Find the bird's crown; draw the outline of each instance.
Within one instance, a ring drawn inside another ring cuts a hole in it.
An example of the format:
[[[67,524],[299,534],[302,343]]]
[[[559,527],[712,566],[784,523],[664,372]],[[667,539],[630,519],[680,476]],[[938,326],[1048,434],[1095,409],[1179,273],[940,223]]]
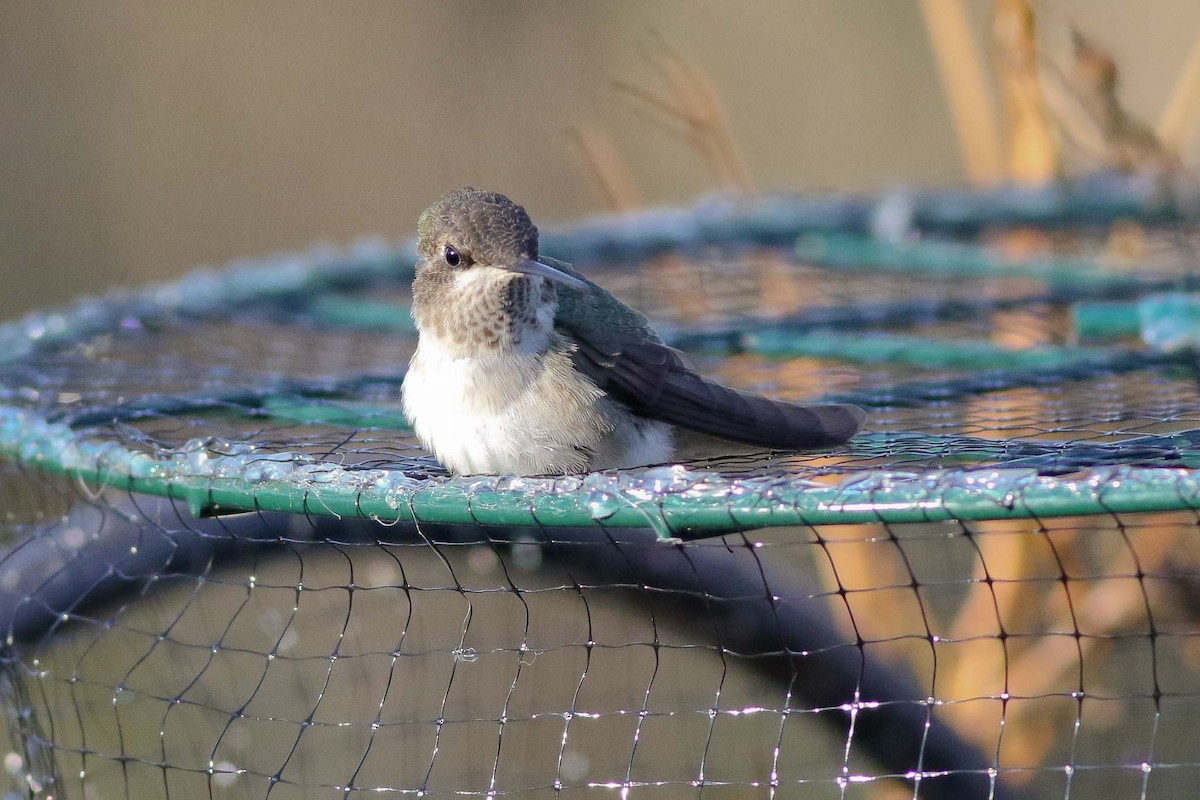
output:
[[[538,231],[523,208],[502,194],[467,186],[450,191],[422,213],[418,222],[418,253],[427,263],[445,259],[453,266],[468,266],[473,263],[503,265],[538,257]]]

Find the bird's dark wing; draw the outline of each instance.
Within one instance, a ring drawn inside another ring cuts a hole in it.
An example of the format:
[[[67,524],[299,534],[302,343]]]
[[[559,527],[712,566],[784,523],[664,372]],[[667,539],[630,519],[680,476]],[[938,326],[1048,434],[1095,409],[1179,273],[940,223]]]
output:
[[[539,256],[538,260],[587,284],[590,291],[581,291],[569,286],[557,284],[559,304],[555,319],[557,326],[564,326],[576,331],[587,331],[590,339],[618,333],[626,336],[658,343],[662,341],[645,316],[636,310],[620,301],[616,297],[565,262]]]
[[[846,441],[861,427],[866,413],[856,406],[832,404],[793,404],[726,387],[704,378],[688,366],[679,352],[663,344],[644,316],[619,301],[603,289],[590,283],[590,293],[562,287],[555,327],[576,345],[573,356],[576,367],[600,388],[638,414],[736,442],[767,448],[788,449],[828,446]],[[552,265],[586,281],[582,275],[557,262]]]

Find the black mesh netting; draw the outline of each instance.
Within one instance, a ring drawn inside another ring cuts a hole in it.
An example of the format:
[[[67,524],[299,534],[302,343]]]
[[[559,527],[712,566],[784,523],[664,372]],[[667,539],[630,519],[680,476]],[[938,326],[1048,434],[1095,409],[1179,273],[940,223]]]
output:
[[[968,225],[934,200],[911,208],[910,231],[899,240],[867,237],[848,200],[784,203],[742,217],[723,207],[547,236],[599,282],[647,312],[702,370],[732,384],[785,398],[853,400],[871,411],[866,430],[847,446],[824,452],[732,454],[685,464],[568,478],[450,477],[417,446],[399,411],[398,392],[416,338],[406,311],[411,259],[387,246],[287,258],[32,316],[2,331],[9,353],[0,363],[0,629],[7,631],[0,672],[7,736],[1,746],[11,794],[61,798],[438,796],[537,797],[1187,798],[1200,775],[1200,477],[1200,411],[1192,346],[1197,229],[1183,215],[1116,204],[1071,215],[1042,205]],[[1108,223],[1128,213],[1141,221],[1115,242]]]

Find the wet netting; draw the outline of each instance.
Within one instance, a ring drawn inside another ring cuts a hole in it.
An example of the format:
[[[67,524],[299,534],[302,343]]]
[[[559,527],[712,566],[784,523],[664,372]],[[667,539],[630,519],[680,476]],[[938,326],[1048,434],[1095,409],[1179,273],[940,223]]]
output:
[[[778,397],[856,402],[871,412],[864,432],[830,451],[733,454],[696,462],[566,477],[450,477],[416,443],[399,410],[399,387],[416,338],[408,310],[413,245],[373,242],[197,272],[175,283],[86,300],[0,327],[0,680],[6,796],[70,798],[618,797],[623,798],[1183,798],[1200,780],[1200,406],[1197,390],[1199,195],[1194,187],[1154,178],[1099,177],[1040,189],[725,199],[543,232],[543,254],[570,261],[648,315],[668,340],[722,381]]]

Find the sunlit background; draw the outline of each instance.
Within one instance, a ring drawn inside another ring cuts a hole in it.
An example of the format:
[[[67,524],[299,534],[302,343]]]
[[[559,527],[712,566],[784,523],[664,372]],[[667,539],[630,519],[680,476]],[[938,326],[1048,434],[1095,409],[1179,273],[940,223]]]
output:
[[[503,191],[526,205],[539,223],[561,223],[610,208],[590,176],[572,128],[614,145],[631,177],[637,202],[676,205],[718,188],[712,171],[698,153],[651,121],[614,79],[661,93],[664,84],[653,58],[664,42],[706,73],[722,101],[752,186],[763,189],[866,190],[899,184],[949,185],[966,179],[920,5],[914,0],[820,0],[752,4],[663,0],[647,3],[292,2],[167,4],[147,2],[87,3],[4,2],[0,16],[0,319],[116,285],[134,285],[178,275],[191,267],[372,234],[398,238],[411,233],[418,211],[448,188],[468,182]],[[1191,0],[1048,0],[1035,5],[1045,55],[1067,62],[1073,24],[1111,51],[1121,70],[1120,96],[1131,111],[1153,122],[1161,112],[1200,27],[1200,5]],[[977,43],[989,58],[991,0],[966,3]]]
[[[239,273],[0,327],[0,618],[14,633],[0,659],[0,779],[23,794],[55,776],[68,797],[346,797],[350,790],[534,796],[743,797],[777,780],[781,797],[914,798],[914,787],[880,777],[921,771],[922,798],[987,796],[986,764],[999,769],[999,786],[1041,797],[1179,798],[1195,787],[1200,706],[1200,533],[1194,508],[1200,415],[1194,355],[1176,355],[1181,330],[1195,346],[1196,220],[1152,205],[1114,223],[1114,200],[1145,190],[1187,212],[1200,159],[1200,4],[1193,0],[814,0],[772,3],[53,3],[0,1],[0,319],[118,286],[171,279],[192,268],[371,236],[407,239],[423,206],[467,182],[509,193],[546,226],[730,191],[889,192],[846,225],[811,231],[784,211],[838,204],[770,202],[745,207],[720,203],[664,253],[661,225],[614,223],[642,244],[613,257],[602,236],[558,236],[597,281],[642,310],[720,381],[786,398],[835,398],[871,409],[865,433],[838,450],[731,455],[672,468],[542,482],[445,478],[399,418],[396,387],[417,339],[403,307],[410,289],[391,250],[363,248],[336,280],[297,282],[309,259]],[[984,211],[1033,207],[1020,192],[936,193],[942,212],[978,200],[952,232],[916,218],[895,188],[1031,184],[1104,168],[1139,173],[1133,181],[1098,177],[1030,221]],[[686,547],[613,547],[612,530],[675,520],[710,538]],[[421,525],[350,524],[374,509],[411,512]],[[556,547],[531,546],[523,527],[549,519]],[[540,513],[547,500],[577,510],[575,518]],[[796,526],[815,507],[834,524]]]

